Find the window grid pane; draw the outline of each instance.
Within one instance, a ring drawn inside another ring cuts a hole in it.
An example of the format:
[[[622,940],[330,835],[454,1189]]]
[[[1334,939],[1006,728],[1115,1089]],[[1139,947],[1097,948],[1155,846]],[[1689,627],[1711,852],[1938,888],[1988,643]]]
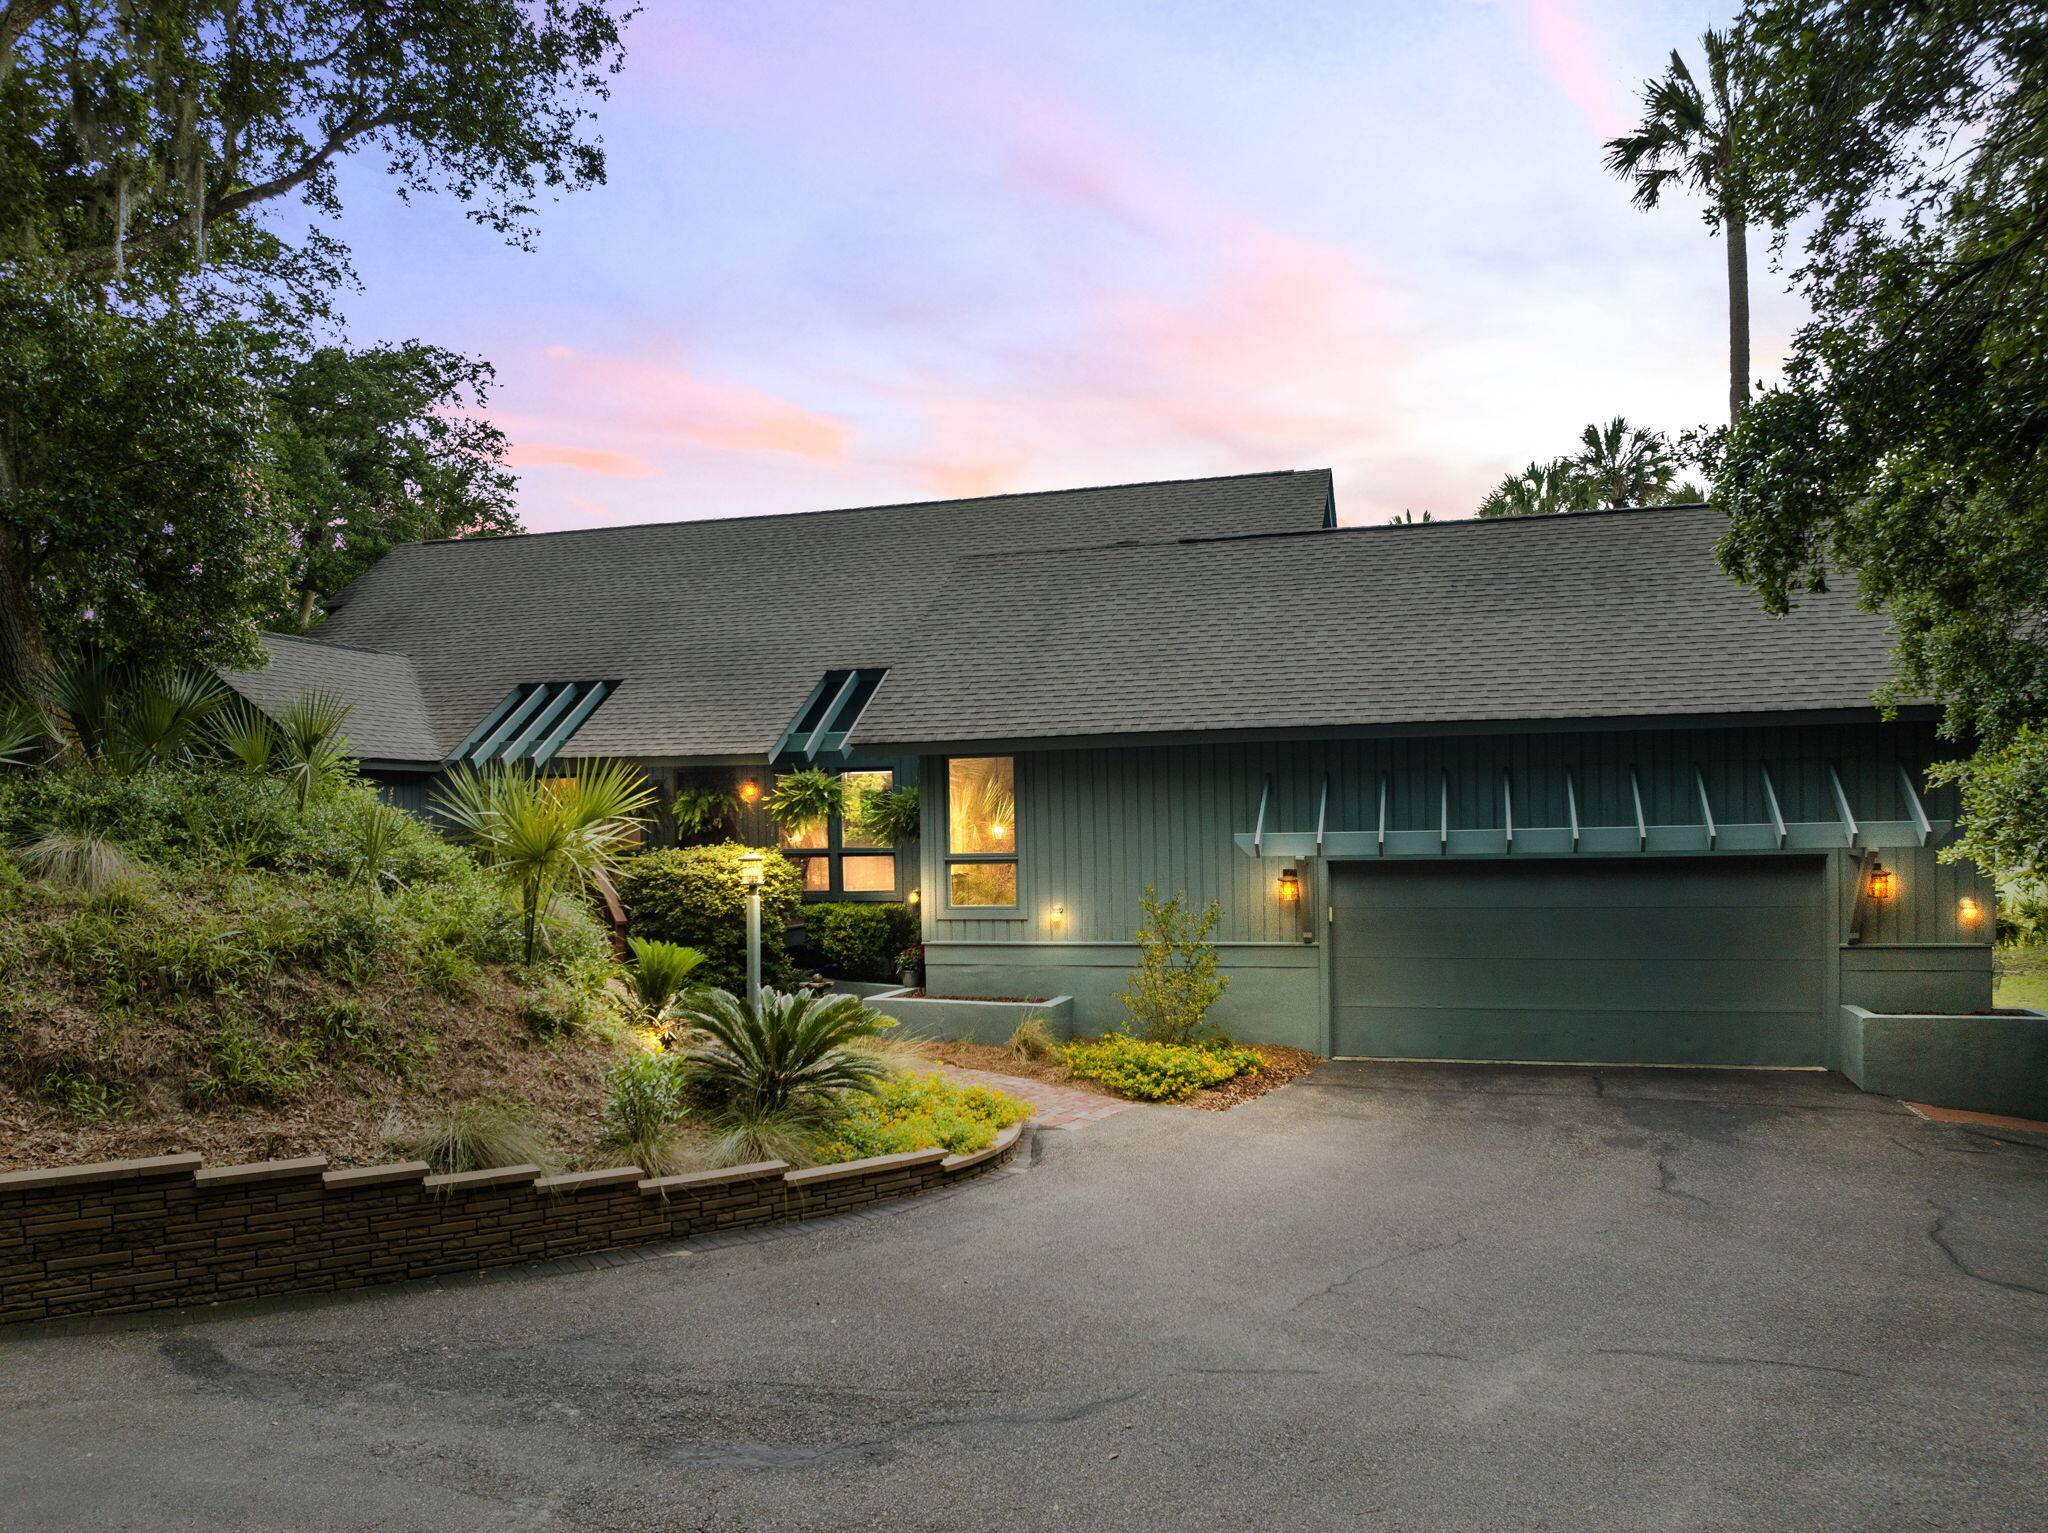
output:
[[[1014,853],[1016,846],[1014,759],[1009,757],[953,758],[948,763],[949,850],[957,854],[1004,855]]]
[[[948,868],[949,882],[949,903],[956,907],[1014,907],[1017,902],[1017,865],[1013,862],[951,863]]]

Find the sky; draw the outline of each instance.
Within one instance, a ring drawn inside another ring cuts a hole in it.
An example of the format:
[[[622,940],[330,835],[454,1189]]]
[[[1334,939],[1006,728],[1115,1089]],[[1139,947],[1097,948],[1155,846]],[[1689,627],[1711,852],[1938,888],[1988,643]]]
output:
[[[1342,522],[1379,522],[1406,509],[1462,517],[1506,471],[1568,451],[1585,423],[1617,414],[1671,431],[1721,417],[1726,403],[1725,256],[1687,198],[1645,214],[1601,167],[1602,141],[1629,126],[1641,81],[1733,5],[1636,0],[1268,0],[837,0],[653,0],[629,30],[627,64],[600,116],[609,180],[544,206],[537,250],[508,248],[445,197],[398,202],[372,159],[347,166],[343,225],[365,287],[346,304],[352,342],[419,338],[490,359],[499,377],[488,411],[509,436],[526,526],[538,530],[800,510],[1285,468],[1332,468]],[[1754,251],[1754,371],[1773,374],[1801,315]]]

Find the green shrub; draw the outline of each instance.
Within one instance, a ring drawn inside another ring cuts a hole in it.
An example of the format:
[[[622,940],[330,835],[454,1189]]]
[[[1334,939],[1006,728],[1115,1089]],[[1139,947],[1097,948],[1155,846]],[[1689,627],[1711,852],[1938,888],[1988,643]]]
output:
[[[1228,978],[1220,974],[1218,952],[1209,938],[1220,918],[1220,905],[1213,899],[1199,917],[1188,910],[1185,894],[1180,892],[1163,902],[1148,884],[1140,903],[1144,918],[1136,935],[1141,961],[1117,999],[1125,1006],[1135,1029],[1152,1042],[1190,1044],[1203,1034],[1207,1013],[1227,988]]]
[[[559,1162],[527,1111],[516,1104],[471,1099],[440,1111],[415,1128],[401,1128],[387,1136],[403,1155],[426,1162],[435,1172],[444,1174],[530,1164],[549,1170]]]
[[[751,849],[730,841],[710,846],[658,850],[627,860],[615,880],[636,935],[695,948],[705,959],[692,978],[701,983],[734,991],[745,984],[747,891],[739,859]],[[762,956],[764,984],[787,986],[791,976],[784,943],[785,928],[801,906],[801,875],[790,861],[772,852],[765,855],[762,893]]]
[[[680,1057],[671,1054],[636,1052],[614,1067],[609,1076],[605,1118],[614,1142],[625,1144],[653,1140],[682,1120],[688,1108]]]
[[[1097,1039],[1072,1042],[1059,1048],[1059,1060],[1073,1075],[1098,1082],[1119,1096],[1148,1101],[1180,1101],[1197,1091],[1261,1069],[1261,1058],[1252,1050],[1225,1044],[1191,1045],[1164,1043],[1112,1033]]]
[[[819,1150],[823,1161],[834,1162],[936,1148],[967,1155],[989,1147],[1000,1130],[1027,1118],[1033,1112],[1030,1104],[988,1086],[957,1084],[935,1074],[897,1075],[882,1082],[873,1094],[852,1099]]]
[[[818,902],[803,907],[804,924],[826,973],[835,978],[876,982],[896,977],[896,955],[919,938],[917,914],[907,904],[882,902]]]

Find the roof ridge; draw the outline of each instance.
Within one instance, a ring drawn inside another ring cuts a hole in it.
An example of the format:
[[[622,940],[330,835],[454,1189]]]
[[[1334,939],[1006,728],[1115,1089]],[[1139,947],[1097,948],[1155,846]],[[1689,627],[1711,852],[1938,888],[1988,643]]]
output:
[[[367,646],[352,644],[341,641],[315,638],[308,634],[293,634],[259,629],[258,637],[264,641],[279,640],[296,643],[303,643],[330,650],[337,650],[398,660],[410,665],[414,664],[412,657],[401,651],[371,648]]]
[[[1605,507],[1582,511],[1486,518],[1471,516],[1421,522],[1398,522],[1347,524],[1324,528],[1185,535],[1173,540],[1181,544],[1198,544],[1354,533],[1388,533],[1521,524],[1552,526],[1614,516],[1715,509],[1710,501],[1689,501],[1647,506]]]
[[[607,526],[555,529],[478,537],[425,539],[396,546],[392,553],[408,548],[457,543],[476,545],[576,535],[619,533],[688,525],[745,523],[951,506],[972,506],[1025,498],[1037,499],[1112,491],[1315,475],[1332,476],[1329,468],[1263,470],[1223,475],[1204,475],[1006,492],[991,495],[894,502],[779,512],[761,512],[730,516],[684,517]]]

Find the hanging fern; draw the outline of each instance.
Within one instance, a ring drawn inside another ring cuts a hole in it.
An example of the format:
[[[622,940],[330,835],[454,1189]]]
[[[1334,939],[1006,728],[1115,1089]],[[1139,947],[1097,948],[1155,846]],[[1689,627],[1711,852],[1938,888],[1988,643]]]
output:
[[[684,786],[677,792],[671,805],[671,815],[678,838],[685,841],[707,839],[729,829],[735,819],[738,806],[732,794],[724,789],[708,786]]]
[[[844,790],[840,780],[822,769],[806,768],[777,777],[774,790],[767,801],[768,811],[777,828],[787,835],[794,836],[806,828],[823,822],[843,810]]]
[[[881,845],[896,847],[918,838],[921,821],[921,802],[918,788],[910,787],[869,793],[859,801],[856,812],[857,827],[863,835]]]

